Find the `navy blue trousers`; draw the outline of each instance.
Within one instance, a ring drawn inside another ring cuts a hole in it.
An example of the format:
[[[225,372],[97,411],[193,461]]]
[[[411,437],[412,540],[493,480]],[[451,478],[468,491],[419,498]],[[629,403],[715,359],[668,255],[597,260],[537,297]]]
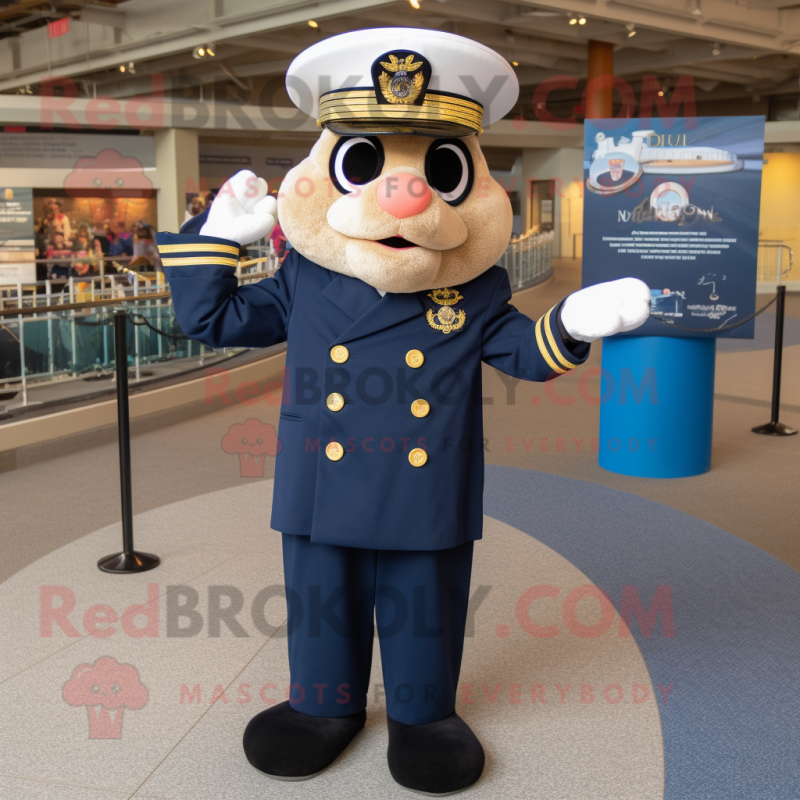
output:
[[[413,726],[437,721],[454,713],[466,622],[473,547],[472,541],[450,549],[431,551],[394,551],[359,549],[312,543],[310,537],[283,534],[283,553],[288,612],[288,640],[291,677],[290,700],[295,709],[310,716],[335,717],[356,713],[366,708],[374,638],[374,619],[379,637],[387,711],[392,719]]]

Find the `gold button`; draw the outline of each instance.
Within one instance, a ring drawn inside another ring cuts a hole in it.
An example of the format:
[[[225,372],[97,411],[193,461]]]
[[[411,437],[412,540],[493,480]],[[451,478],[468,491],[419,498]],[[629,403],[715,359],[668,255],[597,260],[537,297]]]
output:
[[[411,411],[414,416],[420,418],[427,416],[430,410],[430,405],[425,399],[418,399],[413,402],[411,406]]]
[[[326,402],[327,406],[331,411],[336,412],[342,409],[345,403],[342,395],[338,393],[331,393],[327,398]]]
[[[427,454],[425,450],[418,448],[414,448],[409,454],[409,461],[413,467],[422,467],[427,461]]]
[[[341,459],[344,454],[344,450],[341,444],[337,442],[332,442],[327,445],[325,452],[328,458],[333,461],[337,461]]]
[[[337,345],[331,349],[330,353],[332,360],[336,363],[345,363],[349,357],[349,350],[343,345]]]
[[[406,355],[406,361],[407,365],[413,368],[419,368],[424,362],[424,356],[421,351],[414,349],[409,351]]]

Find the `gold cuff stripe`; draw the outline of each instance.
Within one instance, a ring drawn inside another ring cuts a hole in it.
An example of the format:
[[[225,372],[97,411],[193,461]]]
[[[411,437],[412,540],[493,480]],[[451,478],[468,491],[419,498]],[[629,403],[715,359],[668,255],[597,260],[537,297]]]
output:
[[[535,331],[537,344],[542,355],[552,370],[560,374],[566,373],[566,370],[558,366],[551,356],[543,339],[541,332],[543,317],[540,317],[536,324]]]
[[[172,257],[162,259],[163,266],[167,267],[182,266],[205,265],[222,265],[236,268],[237,260],[223,257],[196,257],[178,258]]]
[[[550,317],[553,311],[557,307],[553,306],[547,313],[545,317],[544,327],[548,341],[555,356],[561,364],[569,369],[574,369],[578,366],[570,362],[561,354],[551,330],[550,323]]]
[[[170,253],[195,252],[218,252],[229,253],[238,257],[239,252],[239,248],[232,245],[228,245],[209,243],[195,243],[193,244],[170,244],[160,245],[158,249],[161,254]]]

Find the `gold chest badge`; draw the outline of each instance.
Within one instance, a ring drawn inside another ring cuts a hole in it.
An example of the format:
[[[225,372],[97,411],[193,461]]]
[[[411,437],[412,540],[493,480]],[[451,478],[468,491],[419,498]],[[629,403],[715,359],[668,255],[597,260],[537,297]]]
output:
[[[425,316],[429,326],[448,335],[451,331],[458,331],[464,326],[466,319],[466,312],[461,309],[454,309],[453,306],[465,298],[457,291],[445,287],[431,291],[428,295],[440,308],[435,311],[429,308]]]

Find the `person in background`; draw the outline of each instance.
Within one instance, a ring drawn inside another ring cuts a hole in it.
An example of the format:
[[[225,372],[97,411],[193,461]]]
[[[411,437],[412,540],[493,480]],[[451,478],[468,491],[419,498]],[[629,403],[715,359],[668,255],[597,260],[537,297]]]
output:
[[[49,198],[46,202],[46,208],[53,213],[53,225],[54,231],[61,232],[64,237],[64,242],[67,246],[71,246],[72,234],[72,230],[70,221],[67,215],[63,213],[61,201],[57,198]]]
[[[106,238],[109,244],[108,254],[113,257],[132,256],[133,252],[133,244],[129,239],[118,236],[114,231],[109,229],[106,235]]]
[[[126,246],[130,248],[132,253],[133,241],[133,233],[128,231],[125,226],[124,220],[120,219],[115,223],[115,231],[117,239],[122,240]]]
[[[160,269],[160,258],[156,244],[153,229],[149,224],[142,220],[134,227],[133,258],[129,268],[148,271]]]
[[[73,252],[66,244],[64,235],[61,231],[56,231],[53,236],[52,244],[47,249],[46,256],[50,263],[48,264],[49,280],[67,280],[70,276],[71,272]],[[65,283],[62,290],[66,285]]]
[[[49,271],[49,265],[44,262],[51,240],[50,229],[47,218],[48,217],[44,217],[35,228],[35,237],[36,281],[41,282],[48,279]],[[45,291],[40,286],[36,293]]]
[[[52,239],[55,232],[55,214],[51,211],[47,211],[43,217],[41,226],[43,232],[47,238],[49,243]]]
[[[98,274],[95,265],[94,254],[89,245],[88,237],[80,235],[76,238],[74,249],[74,254],[73,267],[74,273],[81,277],[85,276]]]
[[[109,245],[108,239],[104,236],[100,235],[95,235],[92,240],[91,248],[92,262],[94,267],[98,273],[113,274],[118,271],[113,265],[110,260],[106,258]],[[101,270],[104,260],[105,260],[105,267]]]
[[[275,253],[281,264],[286,254],[287,239],[280,226],[277,222],[270,235],[270,239]]]
[[[187,205],[184,222],[188,221],[201,213],[205,210],[206,206],[203,199],[199,196],[196,196],[191,199]]]
[[[88,227],[85,223],[81,223],[78,227],[75,235],[73,239],[73,246],[77,247],[76,242],[82,237],[86,239],[87,243],[91,241],[91,235]]]
[[[92,238],[92,248],[94,249],[95,242],[98,242],[101,250],[104,255],[108,255],[110,248],[110,243],[108,239],[104,233],[99,234],[95,234]]]
[[[44,258],[44,254],[49,244],[48,228],[45,217],[37,221],[34,230],[35,258]]]

